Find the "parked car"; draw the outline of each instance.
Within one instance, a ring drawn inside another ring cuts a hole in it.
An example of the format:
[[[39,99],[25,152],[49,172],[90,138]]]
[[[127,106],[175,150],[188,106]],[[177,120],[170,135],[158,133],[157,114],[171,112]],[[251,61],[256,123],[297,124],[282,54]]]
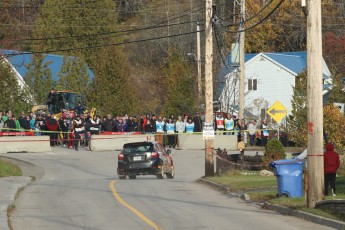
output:
[[[120,179],[126,179],[127,175],[131,179],[135,179],[139,175],[156,175],[158,179],[163,179],[164,173],[168,179],[174,179],[174,167],[173,160],[171,156],[171,149],[166,150],[160,143],[153,141],[148,142],[138,142],[128,143],[124,144],[123,148],[118,155],[118,165],[117,172]]]

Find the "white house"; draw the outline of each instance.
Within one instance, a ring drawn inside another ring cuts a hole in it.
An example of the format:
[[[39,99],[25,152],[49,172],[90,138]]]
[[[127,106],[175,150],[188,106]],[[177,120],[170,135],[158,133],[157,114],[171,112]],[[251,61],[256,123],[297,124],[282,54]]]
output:
[[[292,106],[293,87],[295,86],[295,77],[306,69],[307,57],[307,52],[285,52],[283,53],[270,53],[248,54],[245,57],[245,109],[257,116],[260,115],[262,109],[267,109],[277,101],[286,107],[289,113],[291,112]],[[219,77],[220,81],[217,98],[220,103],[222,111],[228,112],[232,112],[234,107],[238,107],[239,78],[238,69],[237,67],[224,67]],[[331,88],[331,74],[324,60],[323,61],[323,89]],[[226,60],[230,63],[231,57]],[[327,90],[323,90],[324,94],[328,92]]]

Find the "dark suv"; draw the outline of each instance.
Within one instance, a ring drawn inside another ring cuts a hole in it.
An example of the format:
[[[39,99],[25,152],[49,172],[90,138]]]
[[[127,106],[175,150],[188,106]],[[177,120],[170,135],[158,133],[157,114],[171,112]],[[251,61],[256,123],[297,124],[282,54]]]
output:
[[[118,165],[117,172],[120,179],[126,179],[126,175],[131,179],[135,179],[137,175],[156,175],[158,179],[163,179],[164,173],[168,179],[174,179],[174,166],[172,157],[170,155],[171,151],[170,149],[166,150],[160,143],[153,141],[151,142],[136,142],[124,144],[123,148],[118,155]]]

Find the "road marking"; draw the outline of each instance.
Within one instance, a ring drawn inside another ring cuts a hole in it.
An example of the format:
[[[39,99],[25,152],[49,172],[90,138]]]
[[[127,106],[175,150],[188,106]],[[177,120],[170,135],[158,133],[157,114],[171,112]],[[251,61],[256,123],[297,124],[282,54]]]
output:
[[[130,205],[123,200],[119,195],[115,187],[115,180],[114,180],[110,182],[109,186],[111,190],[113,195],[116,199],[119,202],[124,206],[134,213],[135,214],[145,222],[149,225],[153,227],[154,229],[158,230],[162,229],[152,221],[146,217],[146,216]]]

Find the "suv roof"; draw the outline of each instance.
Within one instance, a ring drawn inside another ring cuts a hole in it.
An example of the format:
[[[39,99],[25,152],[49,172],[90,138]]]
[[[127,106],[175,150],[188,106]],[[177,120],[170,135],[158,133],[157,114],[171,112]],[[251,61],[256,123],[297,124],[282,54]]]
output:
[[[146,146],[153,145],[157,143],[156,141],[145,141],[143,142],[137,142],[127,143],[123,145],[123,149],[124,148],[135,146],[140,146],[142,145]]]

